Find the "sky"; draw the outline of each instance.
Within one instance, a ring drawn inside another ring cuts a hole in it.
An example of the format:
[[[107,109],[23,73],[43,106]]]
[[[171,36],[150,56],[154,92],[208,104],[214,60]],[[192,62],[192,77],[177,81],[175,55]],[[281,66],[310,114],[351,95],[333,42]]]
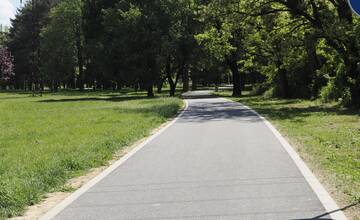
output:
[[[16,12],[16,9],[21,6],[20,1],[21,0],[0,0],[0,24],[5,25],[10,25],[10,18],[13,18]],[[25,1],[26,3],[26,0],[23,0],[23,5]]]

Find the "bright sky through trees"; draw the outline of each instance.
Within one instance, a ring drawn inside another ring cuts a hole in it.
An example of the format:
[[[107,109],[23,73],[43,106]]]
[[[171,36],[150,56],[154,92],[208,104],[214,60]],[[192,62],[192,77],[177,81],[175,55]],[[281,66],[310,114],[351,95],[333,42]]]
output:
[[[10,18],[13,18],[16,12],[16,8],[21,7],[20,0],[1,0],[0,3],[0,24],[6,25],[10,25]],[[23,5],[26,1],[28,0],[23,0]]]

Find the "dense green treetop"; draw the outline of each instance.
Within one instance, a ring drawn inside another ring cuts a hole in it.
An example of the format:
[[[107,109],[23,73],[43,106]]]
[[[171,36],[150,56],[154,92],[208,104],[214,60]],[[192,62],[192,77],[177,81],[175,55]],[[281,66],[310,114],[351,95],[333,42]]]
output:
[[[31,0],[19,12],[14,20],[10,31],[8,44],[15,58],[16,74],[13,80],[15,88],[35,86],[41,88],[49,87],[54,88],[60,87],[104,89],[119,89],[126,86],[147,90],[149,95],[153,95],[152,87],[157,84],[159,91],[166,80],[172,89],[169,95],[173,95],[178,81],[182,81],[184,91],[189,90],[190,80],[195,84],[216,84],[230,81],[227,76],[231,73],[235,96],[241,95],[246,85],[250,83],[255,93],[262,93],[266,91],[266,96],[278,96],[286,98],[320,98],[325,101],[337,100],[344,104],[360,106],[360,47],[359,43],[360,19],[354,16],[346,0],[269,0],[249,1],[217,0],[157,0],[151,1],[129,0],[85,0],[81,1],[54,0],[50,1],[39,1],[35,6]],[[215,68],[222,72],[216,74]]]

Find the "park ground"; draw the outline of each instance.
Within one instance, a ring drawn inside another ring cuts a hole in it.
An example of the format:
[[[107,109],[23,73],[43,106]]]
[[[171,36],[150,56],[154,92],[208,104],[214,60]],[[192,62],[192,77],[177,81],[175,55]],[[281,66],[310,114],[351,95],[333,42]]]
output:
[[[150,134],[152,130],[176,115],[183,104],[179,98],[166,98],[164,94],[154,98],[148,99],[144,93],[80,92],[62,92],[55,94],[45,94],[41,97],[33,97],[28,93],[0,93],[0,214],[0,219],[19,215],[23,213],[26,207],[40,202],[48,192],[66,191],[71,190],[63,185],[71,178],[85,174],[89,169],[105,165],[114,155],[118,151],[140,139]]]
[[[290,100],[265,98],[261,96],[251,96],[248,92],[239,98],[232,98],[230,92],[224,91],[215,94],[220,96],[229,98],[234,101],[239,102],[252,108],[273,123],[277,128],[291,143],[332,195],[342,207],[351,206],[344,211],[350,219],[360,219],[360,113],[359,109],[349,109],[341,107],[335,103],[325,104],[318,101],[313,101],[296,99]]]
[[[183,105],[179,98],[168,98],[162,95],[149,100],[144,93],[80,92],[61,92],[56,94],[45,94],[41,97],[33,97],[27,93],[0,93],[0,211],[0,219],[21,214],[27,206],[40,202],[48,192],[65,191],[74,190],[63,186],[68,179],[85,174],[89,169],[105,165],[111,160],[116,152],[146,136],[154,129],[174,116]],[[323,104],[317,101],[266,99],[259,96],[244,95],[240,98],[232,98],[233,100],[248,105],[270,120],[291,142],[341,206],[355,205],[344,211],[352,219],[360,219],[360,117],[359,110],[353,110],[340,107],[335,104]],[[222,92],[217,95],[231,98],[229,92]]]

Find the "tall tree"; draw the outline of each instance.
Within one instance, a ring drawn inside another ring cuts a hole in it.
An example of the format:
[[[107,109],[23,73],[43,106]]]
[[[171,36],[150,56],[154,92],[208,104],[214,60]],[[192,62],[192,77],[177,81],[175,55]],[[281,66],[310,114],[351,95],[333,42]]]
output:
[[[232,1],[221,1],[215,0],[203,5],[202,11],[203,17],[202,19],[205,23],[205,28],[203,33],[198,35],[197,36],[198,41],[204,45],[219,61],[225,61],[232,73],[233,83],[233,96],[241,96],[245,83],[245,76],[243,72],[239,72],[239,61],[241,60],[244,53],[243,41],[245,37],[243,29],[246,25],[243,15],[229,14],[229,13],[237,8],[240,3]]]
[[[66,82],[70,87],[84,89],[84,69],[83,46],[82,17],[82,0],[64,0],[52,9],[49,15],[49,21],[42,31],[42,63],[42,72],[46,75],[53,90],[57,90],[60,82]]]
[[[20,9],[12,21],[12,25],[10,29],[8,46],[14,58],[15,70],[15,87],[19,88],[32,90],[36,88],[43,87],[42,83],[43,77],[40,71],[41,60],[40,35],[41,30],[47,23],[47,18],[49,11],[59,0],[30,0]]]
[[[1,87],[6,85],[14,74],[13,58],[7,48],[3,47],[0,46],[0,90],[1,88]]]

